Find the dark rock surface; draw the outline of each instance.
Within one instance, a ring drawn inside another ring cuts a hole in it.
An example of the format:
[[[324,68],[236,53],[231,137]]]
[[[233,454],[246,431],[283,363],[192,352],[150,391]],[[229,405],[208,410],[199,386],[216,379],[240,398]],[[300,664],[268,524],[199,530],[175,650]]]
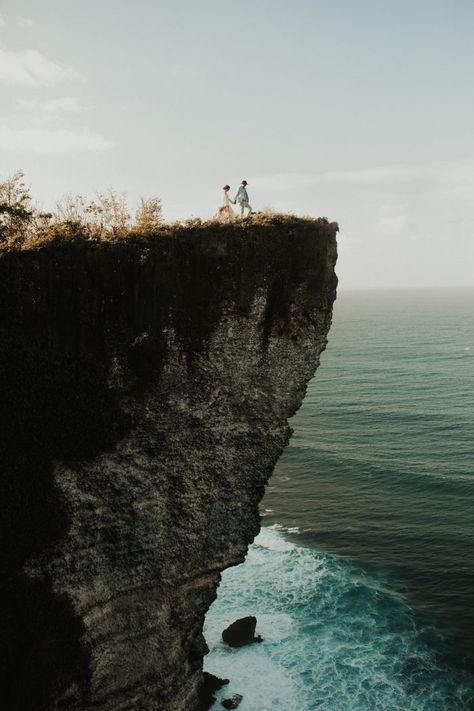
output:
[[[248,616],[237,620],[227,627],[222,633],[223,640],[231,647],[239,647],[262,641],[260,635],[256,636],[255,631],[257,622],[257,618],[253,616]]]
[[[240,704],[243,698],[244,697],[240,694],[233,694],[231,698],[223,700],[222,702],[222,706],[227,709],[237,709]]]
[[[203,618],[214,598],[222,569],[240,563],[260,526],[258,508],[267,481],[291,433],[287,420],[299,407],[326,343],[335,292],[336,229],[325,221],[287,219],[241,227],[215,226],[185,230],[173,237],[110,243],[51,244],[35,251],[5,253],[0,259],[0,494],[1,505],[0,620],[0,686],[3,706],[10,711],[69,709],[112,711],[193,711],[199,708],[205,642],[202,635]]]
[[[213,704],[216,701],[215,692],[229,683],[229,679],[222,679],[207,672],[203,672],[203,682],[199,693],[200,707],[201,711],[207,711]]]

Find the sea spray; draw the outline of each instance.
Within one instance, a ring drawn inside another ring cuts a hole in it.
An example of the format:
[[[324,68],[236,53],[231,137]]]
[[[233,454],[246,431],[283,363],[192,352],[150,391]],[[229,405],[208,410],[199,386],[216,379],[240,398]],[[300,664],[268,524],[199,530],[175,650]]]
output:
[[[220,707],[220,701],[236,692],[244,694],[241,711],[348,711],[396,711],[460,711],[467,708],[471,691],[458,674],[440,667],[431,643],[436,636],[441,641],[440,633],[416,620],[412,610],[401,596],[387,588],[382,576],[370,575],[343,559],[300,546],[286,540],[282,532],[266,526],[251,546],[245,563],[224,572],[218,596],[206,619],[205,632],[210,651],[205,661],[206,670],[218,676],[231,678],[231,684],[219,693],[216,708]],[[221,631],[234,619],[251,614],[258,618],[257,632],[264,637],[264,643],[240,649],[229,649],[221,640]]]

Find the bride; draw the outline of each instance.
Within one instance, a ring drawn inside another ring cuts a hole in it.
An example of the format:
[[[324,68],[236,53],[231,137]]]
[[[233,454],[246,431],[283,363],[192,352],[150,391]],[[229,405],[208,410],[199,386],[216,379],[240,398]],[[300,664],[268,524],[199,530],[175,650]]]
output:
[[[216,217],[217,220],[223,222],[232,222],[235,218],[235,214],[230,204],[236,204],[229,197],[230,186],[226,184],[223,188],[223,198],[221,207],[219,207]]]

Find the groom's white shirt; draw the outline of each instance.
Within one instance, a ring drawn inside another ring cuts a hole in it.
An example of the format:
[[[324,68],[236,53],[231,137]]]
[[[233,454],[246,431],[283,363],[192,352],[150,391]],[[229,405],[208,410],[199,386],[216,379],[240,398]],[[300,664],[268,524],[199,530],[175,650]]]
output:
[[[245,187],[242,184],[239,188],[237,193],[234,200],[240,204],[249,202],[248,194]]]

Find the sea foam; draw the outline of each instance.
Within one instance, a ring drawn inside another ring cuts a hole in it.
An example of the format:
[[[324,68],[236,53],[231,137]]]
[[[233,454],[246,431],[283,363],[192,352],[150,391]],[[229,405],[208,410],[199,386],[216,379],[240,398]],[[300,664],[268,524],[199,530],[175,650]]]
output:
[[[218,596],[206,619],[205,634],[210,650],[205,660],[205,669],[217,676],[231,678],[231,683],[219,692],[215,708],[222,708],[220,701],[236,692],[244,695],[240,711],[379,711],[460,711],[468,708],[469,688],[452,672],[437,663],[431,642],[440,632],[416,622],[413,612],[401,596],[387,589],[382,578],[371,575],[342,559],[299,546],[286,539],[281,531],[266,526],[251,546],[245,563],[224,572]],[[231,649],[222,642],[221,631],[236,618],[251,614],[258,617],[257,631],[265,641],[240,649]]]

